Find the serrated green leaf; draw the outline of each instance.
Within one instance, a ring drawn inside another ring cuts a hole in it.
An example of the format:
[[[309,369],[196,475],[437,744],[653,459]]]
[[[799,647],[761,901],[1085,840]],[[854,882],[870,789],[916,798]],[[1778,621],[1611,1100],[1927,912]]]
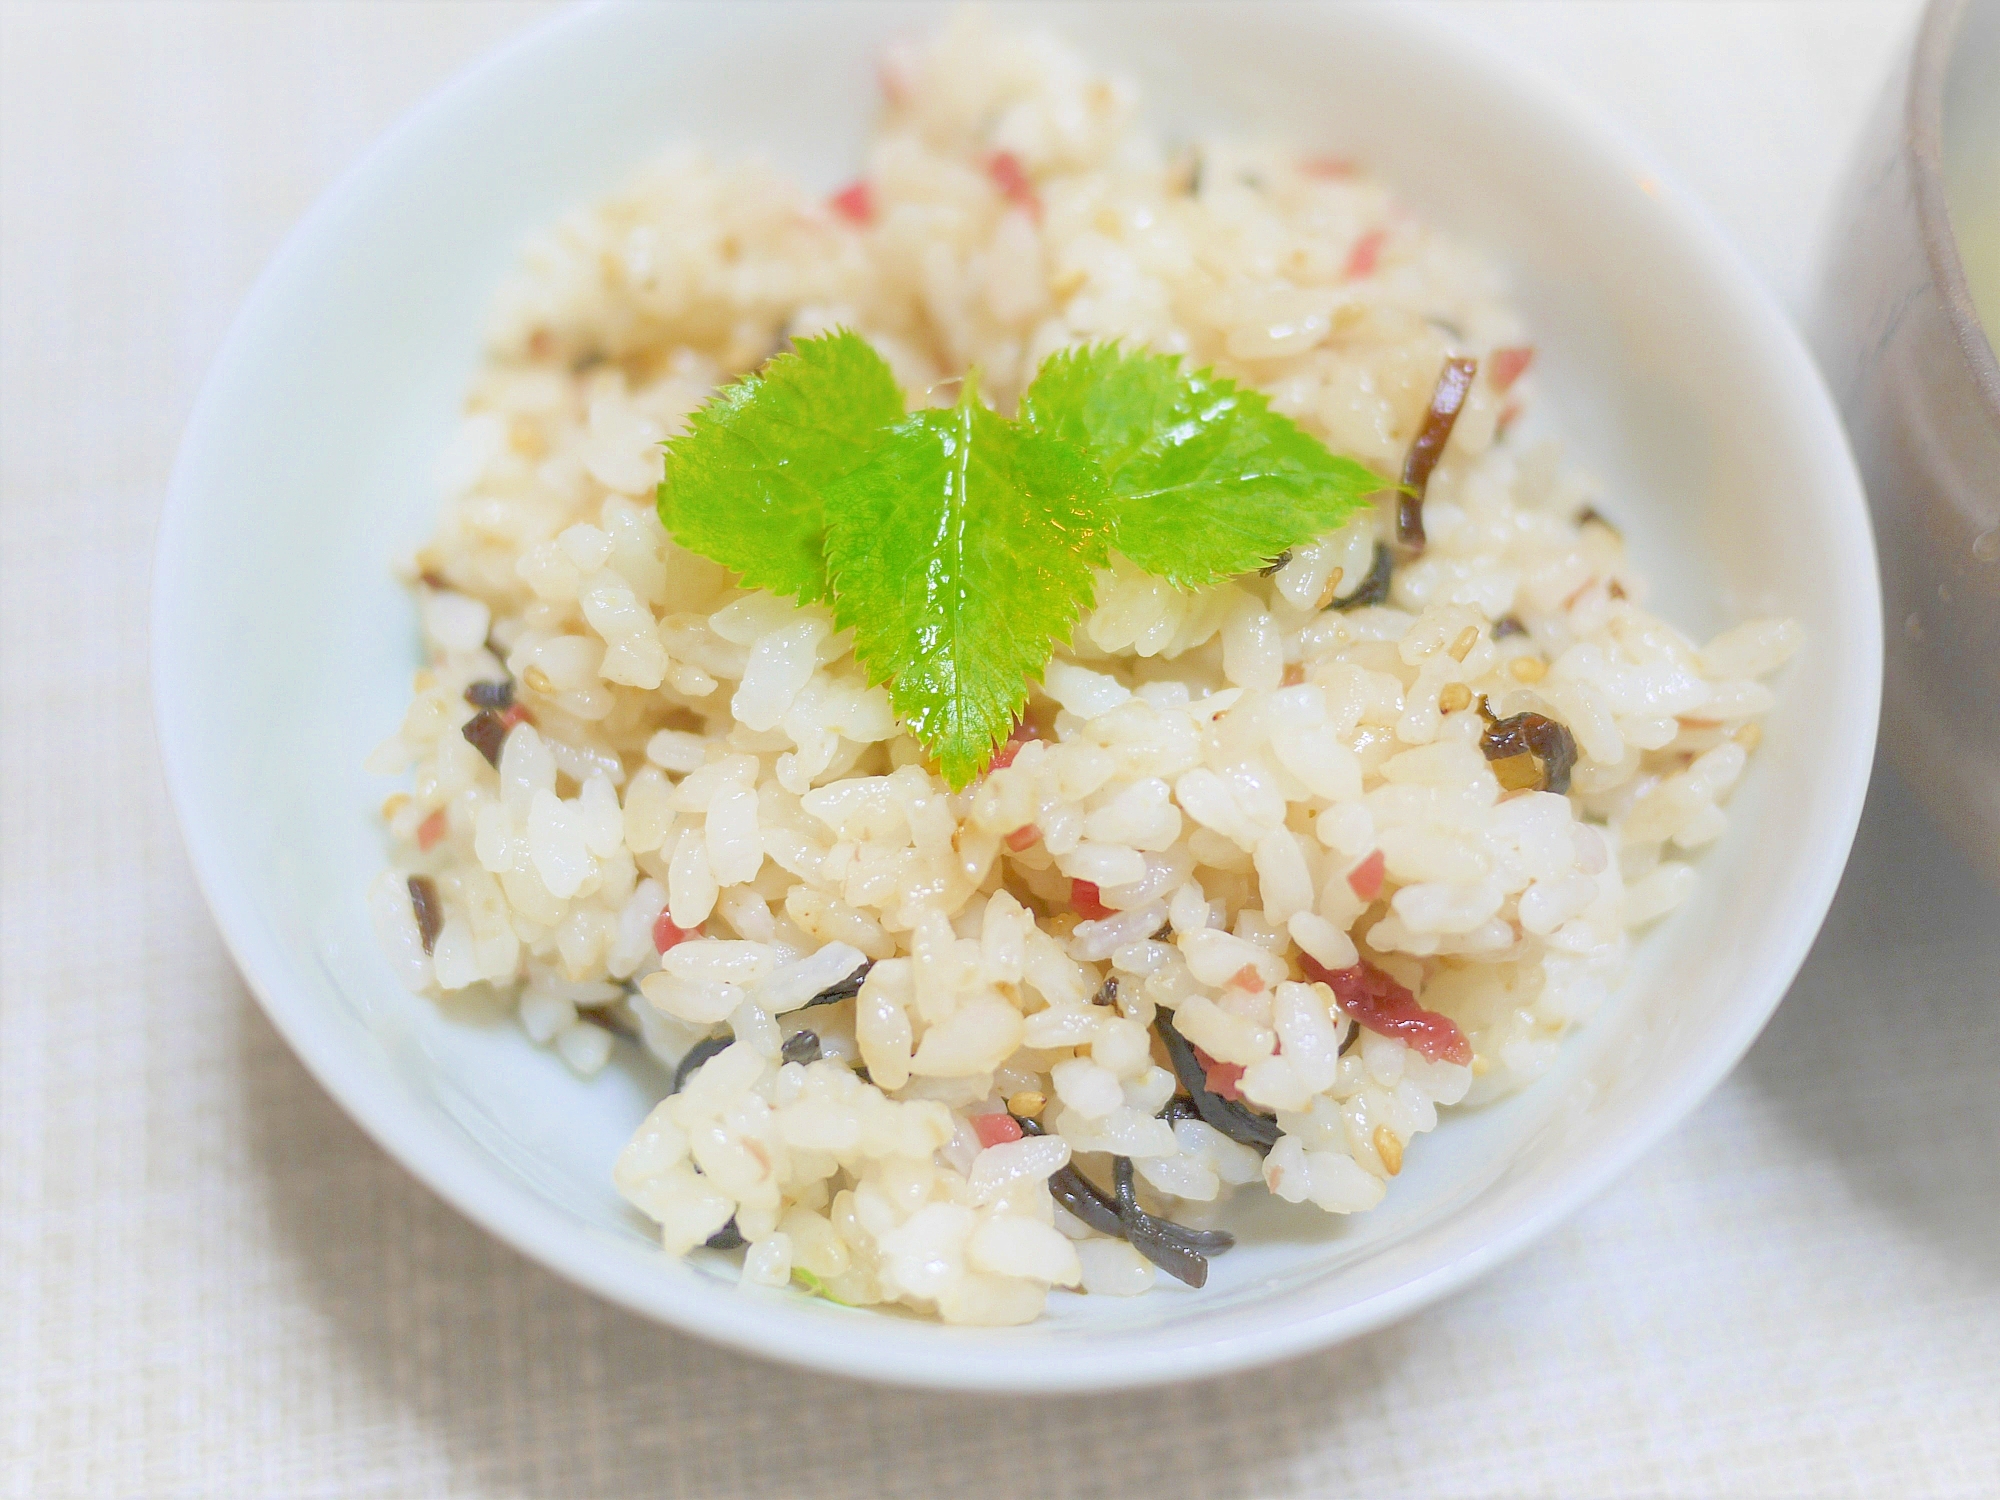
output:
[[[657,494],[660,519],[681,545],[739,573],[744,584],[809,603],[829,598],[823,547],[822,495],[828,486],[866,459],[879,433],[903,419],[904,401],[889,366],[863,338],[847,329],[800,341],[756,372],[722,389],[692,417],[686,430],[666,446],[666,474]]]
[[[1187,373],[1178,357],[1122,350],[1113,344],[1058,352],[1046,360],[1021,402],[1021,419],[1034,430],[1089,453],[1106,479],[1111,545],[1139,567],[1184,588],[1198,588],[1259,567],[1288,548],[1337,528],[1392,483],[1351,459],[1337,456],[1290,419],[1271,410],[1266,397],[1206,370]]]
[[[830,488],[826,495],[827,557],[837,624],[855,631],[855,654],[877,681],[888,681],[893,705],[954,787],[964,786],[985,765],[1026,702],[1028,686],[1092,600],[1092,573],[1108,556],[1099,525],[1103,479],[1069,444],[1045,440],[979,405],[969,385],[955,408],[915,413],[884,438],[871,458]]]
[[[745,585],[811,602],[832,600],[836,621],[855,632],[855,652],[953,785],[963,785],[985,765],[1026,701],[1027,686],[1092,602],[1091,576],[1114,545],[1140,567],[1190,589],[1242,572],[1342,522],[1388,481],[1332,453],[1253,393],[1209,372],[1185,373],[1176,359],[1101,346],[1053,355],[1023,399],[1020,422],[998,418],[967,393],[956,408],[907,416],[888,364],[859,336],[844,330],[800,345],[714,397],[667,448],[659,514],[680,543],[737,571]]]

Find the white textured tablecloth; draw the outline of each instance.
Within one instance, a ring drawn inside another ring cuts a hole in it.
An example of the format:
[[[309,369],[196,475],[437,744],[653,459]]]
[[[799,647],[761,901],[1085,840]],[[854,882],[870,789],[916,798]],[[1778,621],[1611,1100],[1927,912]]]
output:
[[[0,92],[4,693],[0,739],[5,895],[0,997],[0,1492],[7,1496],[952,1496],[962,1497],[1607,1494],[2000,1495],[2000,907],[1936,841],[1893,780],[1880,780],[1844,890],[1814,956],[1769,1032],[1716,1096],[1610,1194],[1512,1266],[1428,1313],[1334,1352],[1219,1382],[1055,1404],[892,1393],[728,1356],[610,1309],[487,1239],[381,1155],[313,1084],[248,999],[191,884],[155,769],[144,677],[149,542],[176,439],[203,370],[255,273],[308,202],[398,114],[464,62],[533,20],[539,6],[7,4]],[[1796,4],[1489,4],[1450,13],[1552,68],[1618,118],[1705,199],[1787,304],[1803,309],[1827,190],[1912,14],[1908,2]]]

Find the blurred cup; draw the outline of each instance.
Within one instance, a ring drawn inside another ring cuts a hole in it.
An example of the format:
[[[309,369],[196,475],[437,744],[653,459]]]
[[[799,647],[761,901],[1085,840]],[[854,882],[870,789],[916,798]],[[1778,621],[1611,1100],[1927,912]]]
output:
[[[1940,823],[1990,879],[2000,887],[2000,366],[1994,351],[2000,336],[2000,0],[1931,0],[1906,63],[1898,67],[1862,137],[1832,225],[1815,331],[1819,357],[1844,411],[1873,512],[1887,609],[1883,743]]]

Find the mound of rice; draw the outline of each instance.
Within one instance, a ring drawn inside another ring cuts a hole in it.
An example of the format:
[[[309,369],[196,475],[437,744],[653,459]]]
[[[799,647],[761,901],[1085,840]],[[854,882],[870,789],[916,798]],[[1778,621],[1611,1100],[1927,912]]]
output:
[[[1370,1209],[1438,1113],[1525,1085],[1618,982],[1631,931],[1675,906],[1697,878],[1685,856],[1717,835],[1796,627],[1753,621],[1698,647],[1644,609],[1645,584],[1552,451],[1503,437],[1533,383],[1493,270],[1406,216],[1383,187],[1339,161],[1216,142],[1173,152],[1135,126],[1133,95],[1043,37],[992,31],[974,17],[883,63],[884,113],[858,187],[822,201],[771,169],[675,155],[531,248],[443,471],[446,505],[436,539],[408,563],[429,653],[405,719],[370,767],[415,776],[384,808],[396,859],[370,892],[380,937],[412,990],[493,993],[582,1074],[604,1067],[623,1030],[672,1066],[705,1039],[729,1039],[638,1127],[614,1178],[677,1255],[735,1224],[744,1279],[985,1324],[1033,1319],[1053,1286],[1120,1296],[1153,1288],[1156,1269],[1123,1239],[1093,1232],[1053,1202],[1047,1179],[1066,1165],[1101,1183],[1125,1156],[1146,1209],[1200,1227],[1246,1184],[1341,1215]],[[653,510],[662,443],[714,389],[798,335],[842,324],[865,333],[918,394],[976,367],[1003,411],[1050,350],[1107,337],[1179,352],[1254,386],[1334,449],[1395,472],[1448,354],[1479,357],[1482,370],[1429,489],[1427,551],[1398,565],[1384,603],[1327,609],[1368,574],[1383,516],[1298,548],[1278,570],[1189,595],[1120,564],[1099,579],[1099,604],[1047,670],[1012,762],[950,793],[822,611],[751,593],[668,539]],[[1355,1025],[1304,961],[1328,970],[1368,961],[1462,1028],[1469,1067]],[[1159,1008],[1282,1132],[1267,1156],[1168,1105],[1177,1088],[1152,1029]],[[1503,788],[1478,744],[1490,714],[1537,712],[1568,726],[1579,752],[1568,794]],[[857,996],[808,1005],[872,960]],[[1009,1103],[1046,1133],[989,1128]]]

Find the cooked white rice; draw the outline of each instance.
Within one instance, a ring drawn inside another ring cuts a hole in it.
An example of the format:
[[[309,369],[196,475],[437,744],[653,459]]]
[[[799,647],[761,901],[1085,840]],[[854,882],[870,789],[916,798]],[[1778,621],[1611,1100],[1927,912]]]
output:
[[[1147,1208],[1201,1226],[1247,1183],[1340,1215],[1370,1209],[1438,1113],[1523,1086],[1619,981],[1630,931],[1674,907],[1696,879],[1687,854],[1717,836],[1796,626],[1752,621],[1698,647],[1642,607],[1646,586],[1554,453],[1497,436],[1509,405],[1532,399],[1532,375],[1503,390],[1491,353],[1527,342],[1491,268],[1414,221],[1368,176],[1287,149],[1212,143],[1173,153],[1135,125],[1133,94],[1043,37],[991,31],[975,18],[884,62],[884,116],[864,167],[873,216],[862,225],[769,168],[676,154],[531,248],[441,474],[447,500],[437,538],[411,561],[429,655],[403,723],[370,765],[415,776],[384,808],[397,853],[370,896],[382,940],[411,989],[508,995],[528,1032],[586,1075],[604,1066],[624,1028],[671,1065],[703,1037],[735,1038],[649,1115],[615,1166],[616,1184],[681,1254],[735,1219],[747,1282],[815,1284],[849,1304],[896,1303],[960,1323],[1031,1320],[1053,1286],[1121,1296],[1154,1287],[1154,1266],[1056,1207],[1046,1180],[1067,1163],[1101,1183],[1114,1154],[1131,1158]],[[1048,351],[1106,337],[1178,352],[1255,386],[1334,449],[1394,472],[1448,354],[1480,356],[1483,370],[1428,491],[1428,550],[1397,568],[1387,604],[1324,610],[1368,572],[1380,516],[1299,549],[1279,571],[1187,595],[1115,562],[1071,648],[1056,655],[1030,711],[1045,733],[964,793],[948,791],[822,611],[736,590],[723,570],[672,545],[653,512],[661,443],[712,390],[794,336],[844,323],[867,335],[917,394],[975,367],[1004,409]],[[1331,969],[1369,960],[1462,1028],[1474,1060],[1454,1066],[1355,1024],[1301,973],[1300,953]],[[1198,1120],[1158,1118],[1176,1086],[1149,1029],[1160,1006],[1283,1131],[1267,1157]],[[1570,794],[1503,790],[1480,748],[1480,699],[1499,717],[1532,710],[1568,725],[1580,750]],[[470,685],[510,680],[525,711],[491,764],[464,735]],[[982,1147],[974,1121],[1040,1094],[1045,1136]],[[441,924],[425,952],[410,877],[430,877]],[[779,1049],[802,1022],[819,1034],[823,1060],[783,1063]],[[797,1011],[871,959],[859,999]],[[1098,886],[1108,919],[1078,920],[1074,880]],[[1385,883],[1370,900],[1348,878],[1379,850]],[[661,913],[697,936],[659,953]],[[998,151],[1020,163],[1030,192],[993,167]]]

